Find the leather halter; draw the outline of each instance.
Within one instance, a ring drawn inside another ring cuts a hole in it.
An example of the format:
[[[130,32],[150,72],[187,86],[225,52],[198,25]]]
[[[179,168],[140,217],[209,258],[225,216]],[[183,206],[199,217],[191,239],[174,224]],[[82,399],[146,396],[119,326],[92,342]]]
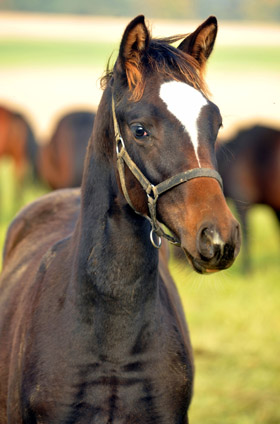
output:
[[[135,209],[132,203],[127,190],[125,180],[125,172],[124,165],[125,163],[135,177],[139,182],[147,195],[149,212],[150,216],[143,215],[151,223],[152,228],[150,234],[150,240],[154,247],[159,248],[161,245],[161,237],[165,237],[169,242],[177,246],[181,246],[178,239],[170,235],[165,233],[158,223],[156,215],[156,206],[159,195],[182,183],[186,182],[192,179],[202,177],[215,178],[218,182],[223,190],[223,185],[221,176],[216,170],[209,168],[194,168],[190,170],[179,173],[174,176],[167,179],[155,186],[147,179],[129,155],[125,147],[124,141],[121,135],[116,115],[115,108],[114,98],[112,95],[112,110],[115,136],[117,157],[117,167],[119,174],[122,190],[126,200],[133,210],[138,214],[142,215],[137,211]],[[158,243],[155,242],[154,237],[154,233],[159,237]]]

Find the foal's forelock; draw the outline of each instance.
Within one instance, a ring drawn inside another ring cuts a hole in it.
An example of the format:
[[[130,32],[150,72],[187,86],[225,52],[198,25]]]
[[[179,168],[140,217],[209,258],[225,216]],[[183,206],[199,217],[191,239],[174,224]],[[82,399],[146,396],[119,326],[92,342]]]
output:
[[[184,82],[188,84],[206,95],[208,94],[208,89],[206,83],[202,77],[201,69],[197,61],[190,55],[174,47],[172,43],[176,42],[185,37],[185,35],[171,37],[158,39],[152,39],[148,49],[140,60],[131,61],[127,64],[126,73],[126,78],[129,89],[131,93],[131,100],[138,101],[142,98],[146,84],[147,79],[153,75],[157,75],[164,80],[174,80],[180,82]],[[105,89],[112,80],[112,76],[114,76],[118,68],[118,59],[113,70],[110,70],[108,64],[106,73],[101,80],[101,88]]]

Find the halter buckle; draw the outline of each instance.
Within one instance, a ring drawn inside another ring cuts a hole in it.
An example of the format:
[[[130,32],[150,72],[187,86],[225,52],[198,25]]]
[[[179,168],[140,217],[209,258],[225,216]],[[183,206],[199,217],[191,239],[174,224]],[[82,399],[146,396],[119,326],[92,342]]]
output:
[[[156,203],[156,202],[158,198],[158,194],[157,189],[154,185],[150,183],[148,188],[146,189],[146,193],[149,201],[149,198],[152,203]]]

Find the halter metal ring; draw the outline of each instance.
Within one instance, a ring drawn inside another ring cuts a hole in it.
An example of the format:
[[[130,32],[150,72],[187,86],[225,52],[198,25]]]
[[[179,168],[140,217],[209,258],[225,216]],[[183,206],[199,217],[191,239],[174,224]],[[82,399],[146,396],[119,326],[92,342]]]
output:
[[[150,232],[150,240],[153,246],[158,249],[161,247],[162,241],[161,237],[160,236],[156,236],[158,237],[158,242],[157,244],[154,238],[154,234],[156,234],[153,228]]]
[[[117,155],[119,155],[121,151],[121,149],[125,149],[125,147],[124,142],[121,136],[120,135],[116,141],[116,149]]]

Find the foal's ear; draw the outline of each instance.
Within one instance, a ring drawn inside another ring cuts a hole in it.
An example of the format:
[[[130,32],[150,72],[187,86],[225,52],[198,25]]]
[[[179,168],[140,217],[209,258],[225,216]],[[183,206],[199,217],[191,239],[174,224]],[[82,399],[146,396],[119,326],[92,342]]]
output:
[[[181,43],[178,48],[186,53],[190,54],[192,56],[197,60],[202,68],[205,64],[213,49],[217,33],[218,26],[216,17],[210,16],[207,20],[202,23],[198,28],[185,39]]]
[[[122,39],[119,53],[119,57],[124,67],[129,63],[133,63],[134,65],[141,60],[141,54],[147,49],[149,42],[149,32],[147,28],[145,23],[145,19],[143,15],[139,15],[131,21],[125,30]]]
[[[143,90],[141,67],[141,63],[144,52],[147,50],[150,38],[149,32],[145,23],[145,19],[143,15],[140,15],[130,22],[125,31],[120,45],[119,56],[117,62],[117,69],[121,72],[125,72],[128,85],[134,99],[135,100],[139,99]]]

